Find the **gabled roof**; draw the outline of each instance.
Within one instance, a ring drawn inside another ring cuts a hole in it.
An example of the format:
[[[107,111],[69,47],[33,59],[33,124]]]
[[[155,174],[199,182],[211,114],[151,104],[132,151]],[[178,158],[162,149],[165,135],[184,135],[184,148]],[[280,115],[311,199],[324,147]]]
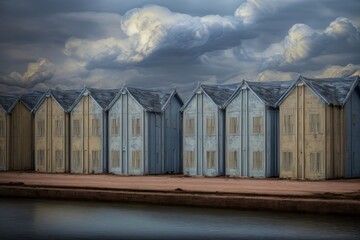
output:
[[[269,106],[276,107],[276,104],[283,94],[288,90],[291,85],[292,81],[283,81],[261,82],[252,82],[246,81],[245,83],[264,103]]]
[[[81,92],[77,98],[69,108],[69,111],[72,111],[75,106],[80,102],[83,96],[87,93],[92,97],[103,110],[106,110],[109,105],[117,95],[121,89],[103,89],[89,88],[85,87]]]
[[[196,93],[200,88],[219,108],[223,108],[224,105],[228,100],[241,85],[243,83],[236,83],[232,84],[199,84],[191,96],[188,100],[179,111],[183,111],[190,102],[192,98],[196,95]]]
[[[166,107],[167,106],[170,99],[174,96],[178,98],[181,104],[183,104],[183,103],[180,97],[177,93],[175,89],[162,89],[158,90],[150,89],[145,89],[130,87],[125,87],[128,92],[146,111],[159,113],[163,111]]]
[[[21,96],[21,94],[19,93],[8,93],[6,94],[1,94],[0,97],[0,107],[7,113],[11,112],[11,111],[16,104],[16,103],[19,99]]]
[[[68,112],[70,109],[72,105],[79,96],[81,94],[82,90],[49,90],[49,92],[56,100],[64,110],[66,112]]]
[[[100,106],[102,109],[106,109],[107,107],[115,97],[120,90],[121,89],[100,89],[90,88],[86,88],[90,93],[90,94],[94,99]]]
[[[37,104],[40,100],[43,95],[44,95],[45,91],[37,90],[33,90],[32,92],[26,93],[21,96],[20,101],[27,107],[30,112],[32,112]]]
[[[323,78],[315,79],[307,78],[302,76],[298,76],[300,77],[293,83],[289,89],[279,101],[278,104],[281,104],[282,102],[290,93],[297,85],[299,82],[303,82],[311,91],[325,103],[329,105],[340,106],[344,106],[347,100],[352,93],[355,88],[359,85],[360,78],[357,76],[337,78]]]

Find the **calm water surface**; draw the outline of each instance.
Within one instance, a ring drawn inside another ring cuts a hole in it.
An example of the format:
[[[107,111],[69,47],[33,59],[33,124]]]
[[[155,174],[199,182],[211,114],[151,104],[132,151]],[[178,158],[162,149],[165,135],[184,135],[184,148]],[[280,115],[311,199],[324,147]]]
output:
[[[356,217],[283,213],[246,211],[217,209],[146,205],[69,201],[46,200],[32,199],[0,199],[0,239],[131,239],[360,239],[360,218]]]

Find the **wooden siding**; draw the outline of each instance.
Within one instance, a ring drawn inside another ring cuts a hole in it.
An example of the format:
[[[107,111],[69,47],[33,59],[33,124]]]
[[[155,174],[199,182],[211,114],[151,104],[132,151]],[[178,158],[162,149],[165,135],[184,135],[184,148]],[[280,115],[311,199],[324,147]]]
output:
[[[346,113],[344,121],[345,121],[346,127],[344,130],[346,132],[346,136],[345,140],[346,144],[345,155],[344,176],[348,178],[360,177],[360,91],[358,87],[349,99],[345,106]]]
[[[226,170],[226,175],[231,176],[264,177],[276,176],[277,148],[277,110],[271,107],[266,107],[264,103],[251,91],[247,88],[243,88],[238,94],[229,104],[226,109]],[[237,121],[237,132],[231,131],[230,121]],[[236,155],[236,164],[232,163],[234,154]]]
[[[2,124],[0,134],[0,171],[5,171],[9,170],[10,150],[10,115],[0,108],[0,124]]]
[[[212,102],[210,98],[204,94],[200,89],[199,91],[188,104],[184,110],[183,117],[183,152],[184,160],[183,158],[184,174],[189,175],[220,176],[224,174],[224,142],[224,124],[223,120],[224,116],[222,110],[220,110],[218,106]],[[194,119],[194,130],[191,134],[187,130],[187,123],[189,123],[189,119]],[[215,121],[215,131],[211,132],[207,131],[207,126],[211,121]],[[206,158],[211,156],[215,156],[212,163],[210,165],[210,159]],[[194,155],[193,160],[187,158]],[[215,155],[211,153],[215,151]],[[210,121],[207,119],[214,119]]]
[[[109,147],[108,151],[109,157],[109,172],[117,174],[123,174],[140,175],[149,174],[178,173],[181,171],[180,158],[180,117],[179,110],[181,106],[176,98],[172,98],[165,111],[161,113],[155,113],[147,111],[125,90],[109,110],[109,124],[108,128],[109,134]],[[117,122],[119,131],[118,134],[112,134],[114,130],[113,123]],[[115,158],[116,163],[112,164]]]
[[[69,172],[69,167],[69,114],[64,112],[60,105],[51,97],[46,97],[46,98],[35,113],[35,171],[44,172]],[[44,134],[39,133],[40,129],[38,129],[41,122],[44,122]],[[45,154],[45,158],[42,164],[39,154],[42,149]]]
[[[145,174],[144,161],[145,157],[144,146],[144,137],[145,133],[144,126],[144,112],[140,105],[130,96],[126,92],[122,94],[109,111],[109,159],[112,160],[112,154],[119,150],[119,163],[115,165],[113,164],[109,164],[109,172],[119,174]],[[116,135],[112,134],[112,119],[118,119],[119,127],[119,133]],[[138,119],[140,128],[138,132],[133,132],[133,124],[137,124],[135,119]],[[140,158],[139,163],[137,160],[138,156]]]
[[[33,117],[30,111],[19,101],[11,112],[10,135],[11,135],[10,152],[9,170],[31,170],[34,168],[33,157],[34,156],[33,149]]]
[[[162,129],[164,129],[161,141],[161,146],[163,146],[162,155],[163,153],[162,159],[164,159],[164,163],[162,171],[164,173],[182,173],[182,161],[180,160],[181,138],[181,122],[180,111],[181,105],[178,100],[174,96],[171,100],[169,104],[164,112],[162,116]]]
[[[103,110],[90,95],[84,95],[71,112],[71,125],[70,134],[71,150],[70,165],[72,173],[102,173],[106,169],[104,155],[104,133],[104,114]],[[80,129],[77,135],[74,122],[78,122]]]
[[[281,128],[280,147],[280,177],[304,179],[325,179],[343,177],[344,145],[344,133],[343,129],[344,123],[343,119],[345,113],[342,108],[327,105],[319,100],[317,96],[313,94],[309,88],[302,84],[300,84],[290,93],[280,106],[280,124]],[[285,129],[285,120],[286,116],[293,116],[294,126],[294,131],[290,133]],[[293,159],[289,160],[287,156],[290,152]]]

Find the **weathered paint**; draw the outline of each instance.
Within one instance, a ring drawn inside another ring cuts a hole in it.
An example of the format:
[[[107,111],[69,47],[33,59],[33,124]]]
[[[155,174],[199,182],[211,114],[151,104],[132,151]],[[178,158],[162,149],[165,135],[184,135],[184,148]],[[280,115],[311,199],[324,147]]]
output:
[[[106,150],[104,147],[105,141],[104,134],[105,136],[104,127],[105,112],[86,90],[81,99],[72,110],[70,116],[71,125],[70,130],[70,141],[71,145],[70,160],[70,169],[72,173],[103,173],[106,168],[104,153]],[[92,124],[94,119],[99,120],[99,129],[98,133],[94,135],[92,130],[93,128]],[[80,133],[78,136],[75,134],[74,121],[79,121],[80,125]],[[77,159],[77,150],[80,154],[80,158],[78,163],[74,160]],[[99,154],[97,159],[93,157],[95,151]]]
[[[181,102],[175,98],[171,98],[170,102],[165,110],[162,115],[162,129],[164,129],[163,134],[161,140],[160,146],[163,146],[162,159],[164,159],[164,165],[162,171],[164,173],[182,173],[182,162],[180,157],[181,147],[181,137],[180,135],[182,131],[181,128],[182,127],[180,113],[179,109],[183,106]]]
[[[145,138],[144,129],[144,125],[145,121],[144,116],[145,114],[141,106],[125,91],[124,91],[113,106],[112,106],[109,111],[109,172],[120,174],[145,174],[145,159],[144,142]],[[140,123],[140,134],[132,134],[132,119],[139,119]],[[133,166],[132,151],[140,151],[140,166],[136,166],[136,168]],[[112,120],[116,118],[119,123],[119,131],[117,135],[112,134]],[[113,163],[112,164],[114,151],[120,151],[119,162]]]
[[[10,134],[11,138],[10,143],[10,151],[9,170],[32,170],[34,166],[33,161],[33,118],[32,114],[28,108],[19,100],[13,109],[12,109],[11,113]]]
[[[69,115],[51,95],[47,95],[35,113],[35,171],[44,172],[68,172],[69,170]],[[42,136],[39,132],[38,125],[42,120],[44,123],[44,133]],[[44,160],[40,159],[39,153],[42,149],[45,153]],[[58,126],[55,124],[62,124]],[[60,130],[56,128],[60,127]]]
[[[345,174],[344,172],[346,178],[360,177],[360,83],[359,86],[356,88],[344,107],[346,112],[345,120],[346,124],[346,137],[345,142],[346,140],[345,169]]]
[[[277,155],[277,109],[266,105],[247,87],[243,87],[231,101],[226,108],[226,175],[233,176],[260,177],[267,177],[276,176]],[[253,117],[261,117],[261,127],[262,131],[259,133],[253,133]],[[230,133],[230,118],[234,118],[238,119],[238,133]],[[261,156],[261,168],[255,168],[253,162],[253,156],[254,152],[260,152]],[[236,152],[237,158],[237,164],[230,164],[230,152]]]
[[[306,179],[326,179],[344,177],[356,177],[360,176],[360,167],[359,148],[353,146],[359,146],[359,122],[355,120],[359,111],[359,88],[347,90],[343,95],[350,94],[350,98],[346,102],[345,106],[325,103],[322,95],[316,94],[308,85],[305,78],[305,82],[300,79],[292,90],[287,95],[280,105],[280,124],[281,128],[280,141],[280,177]],[[284,117],[290,115],[294,117],[294,131],[290,134],[285,131]],[[319,128],[316,132],[312,131],[310,126],[311,116],[315,115],[319,116]],[[285,153],[291,153],[293,156],[290,166],[285,161]],[[315,168],[311,158],[315,160],[315,153],[320,160]],[[321,80],[316,83],[321,85]],[[337,85],[342,85],[341,80]]]
[[[223,111],[205,94],[200,87],[196,93],[184,109],[183,114],[183,129],[185,129],[186,120],[191,118],[195,120],[195,125],[194,134],[190,135],[184,132],[183,137],[183,161],[184,174],[189,175],[220,176],[224,174],[224,161],[223,138],[224,124],[223,120],[224,116]],[[215,134],[211,135],[206,135],[206,119],[211,117],[215,119]],[[207,151],[215,151],[215,162],[214,166],[208,166],[206,157]],[[194,151],[194,164],[187,164],[186,153],[188,151]]]
[[[182,104],[176,97],[171,97],[167,106],[163,111],[153,112],[149,111],[136,100],[126,88],[125,88],[110,108],[109,111],[109,123],[108,127],[109,137],[109,148],[108,152],[109,158],[109,172],[117,174],[123,174],[140,175],[147,174],[178,173],[181,171],[180,158],[180,125],[179,110]],[[138,119],[140,128],[138,133],[133,133],[133,124]],[[140,159],[139,164],[135,164],[136,160],[132,158],[139,153]],[[119,131],[114,135],[114,122],[117,122]],[[147,91],[138,88],[137,91]],[[117,160],[113,155],[119,156]]]
[[[0,122],[3,126],[2,127],[3,131],[0,135],[0,155],[1,153],[0,160],[0,171],[4,171],[9,170],[10,150],[10,121],[11,116],[5,111],[1,108],[0,109]]]

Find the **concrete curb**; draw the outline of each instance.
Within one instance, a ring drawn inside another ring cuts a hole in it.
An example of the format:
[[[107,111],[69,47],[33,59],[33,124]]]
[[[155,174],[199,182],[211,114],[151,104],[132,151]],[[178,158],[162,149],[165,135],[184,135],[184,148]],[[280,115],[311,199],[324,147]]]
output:
[[[209,207],[239,209],[252,210],[263,210],[289,212],[316,213],[329,214],[360,215],[360,201],[349,199],[331,199],[291,197],[289,196],[250,196],[238,194],[231,195],[218,193],[203,193],[175,191],[139,191],[107,189],[95,189],[87,188],[65,187],[58,186],[56,187],[32,186],[28,185],[20,186],[0,185],[0,197],[46,198],[51,199],[85,200],[94,201],[106,201],[132,203],[139,203],[169,205],[193,206],[198,207]]]

